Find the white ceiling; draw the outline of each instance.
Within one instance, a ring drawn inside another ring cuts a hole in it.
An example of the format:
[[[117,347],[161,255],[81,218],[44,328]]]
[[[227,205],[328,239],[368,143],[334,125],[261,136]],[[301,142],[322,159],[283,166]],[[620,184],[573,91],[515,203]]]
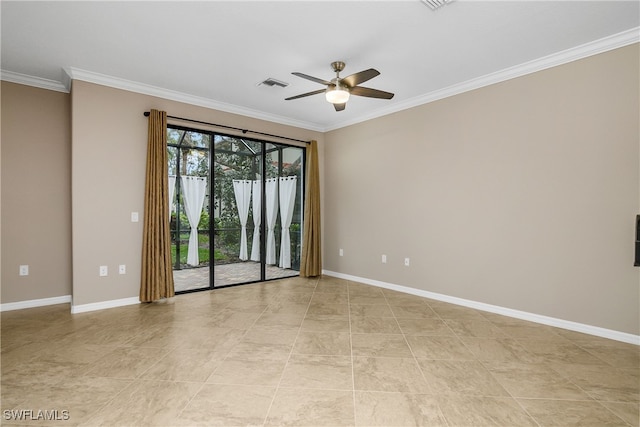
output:
[[[68,76],[111,85],[316,130],[330,130],[511,77],[638,41],[640,18],[640,1],[456,1],[434,12],[418,0],[382,1],[331,1],[67,2],[1,1],[1,64],[3,80],[43,82],[62,88]],[[392,101],[352,96],[343,112],[336,112],[322,94],[287,102],[284,98],[323,87],[290,74],[293,70],[328,80],[334,76],[329,64],[337,59],[347,63],[342,77],[372,67],[382,74],[362,85],[395,93]],[[271,77],[291,84],[285,88],[258,86],[259,82]]]

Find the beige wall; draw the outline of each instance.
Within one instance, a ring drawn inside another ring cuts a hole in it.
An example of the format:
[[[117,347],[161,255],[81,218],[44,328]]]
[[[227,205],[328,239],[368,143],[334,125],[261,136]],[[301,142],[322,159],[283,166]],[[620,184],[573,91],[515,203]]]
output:
[[[325,136],[325,270],[347,274],[633,334],[640,334],[639,307],[640,268],[633,268],[634,218],[640,212],[639,137],[639,48],[637,44],[331,132]],[[388,255],[388,264],[381,264],[381,254]],[[404,267],[403,258],[410,257],[412,265]],[[344,249],[344,257],[338,256],[339,247]]]
[[[73,179],[72,187],[73,225],[73,304],[80,305],[138,296],[141,264],[142,222],[134,223],[130,221],[131,212],[138,212],[142,219],[147,136],[147,120],[142,113],[153,108],[167,111],[169,115],[222,124],[305,140],[317,139],[322,153],[323,134],[158,98],[74,80],[72,90],[72,157]],[[110,271],[108,277],[98,277],[99,265],[107,265]],[[127,265],[127,275],[117,275],[118,264]]]
[[[147,121],[141,113],[155,107],[171,114],[320,142],[325,269],[639,335],[640,269],[632,267],[634,217],[640,210],[639,85],[638,44],[346,128],[322,134],[78,81],[74,82],[72,95],[2,82],[2,303],[73,294],[76,305],[138,296],[142,223],[130,223],[131,211],[142,213]],[[30,264],[31,276],[18,277],[18,264]],[[109,277],[98,277],[98,265],[109,265]],[[117,264],[127,264],[127,275],[117,275]],[[411,257],[411,267],[402,266],[403,257]],[[382,253],[388,255],[388,264],[379,262]]]
[[[70,95],[2,81],[1,86],[1,140],[1,180],[2,184],[1,241],[2,260],[1,265],[1,302],[6,303],[71,295],[71,172]],[[19,268],[23,264],[29,265],[29,276],[18,276]]]

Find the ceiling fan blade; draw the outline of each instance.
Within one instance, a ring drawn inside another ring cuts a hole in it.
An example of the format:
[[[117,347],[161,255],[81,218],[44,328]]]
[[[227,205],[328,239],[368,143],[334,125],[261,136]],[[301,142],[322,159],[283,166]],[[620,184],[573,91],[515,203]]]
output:
[[[379,75],[380,72],[372,68],[353,74],[341,79],[345,83],[352,88],[373,78]]]
[[[364,87],[357,86],[350,89],[350,93],[353,95],[368,97],[386,99],[392,99],[395,94],[375,89],[368,88]]]
[[[326,89],[320,89],[315,91],[314,91],[286,98],[284,99],[287,100],[292,100],[301,98],[305,97],[322,93],[326,91]]]
[[[341,103],[343,104],[333,104],[336,111],[341,111],[345,109],[346,105],[346,103]]]
[[[326,85],[330,85],[332,83],[327,81],[311,76],[301,73],[297,72],[293,72],[292,74],[305,79],[318,83]]]

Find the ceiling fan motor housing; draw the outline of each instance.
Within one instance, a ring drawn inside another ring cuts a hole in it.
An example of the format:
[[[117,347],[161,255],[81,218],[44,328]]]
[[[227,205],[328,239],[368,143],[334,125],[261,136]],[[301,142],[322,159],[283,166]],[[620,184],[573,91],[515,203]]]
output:
[[[338,73],[342,71],[345,67],[345,63],[341,61],[336,61],[331,63],[331,66],[334,72]]]

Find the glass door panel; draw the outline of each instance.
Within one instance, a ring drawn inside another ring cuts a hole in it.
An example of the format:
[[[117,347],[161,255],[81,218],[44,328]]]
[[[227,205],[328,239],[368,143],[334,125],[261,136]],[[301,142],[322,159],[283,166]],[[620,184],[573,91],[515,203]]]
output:
[[[214,283],[216,287],[252,282],[261,280],[260,250],[254,251],[254,209],[253,202],[256,188],[261,191],[261,164],[259,160],[262,149],[260,143],[240,138],[216,135],[214,139],[214,239]]]
[[[211,287],[209,268],[210,260],[210,199],[209,195],[210,181],[210,135],[181,129],[168,129],[167,135],[168,139],[170,215],[171,246],[175,289],[177,292],[197,290]]]
[[[271,208],[277,212],[274,224],[275,258],[267,258],[266,279],[272,279],[295,276],[299,274],[301,246],[302,217],[303,207],[302,203],[304,183],[303,181],[304,149],[297,147],[275,144],[267,144],[267,184],[275,187],[275,197],[267,201],[267,209]]]

